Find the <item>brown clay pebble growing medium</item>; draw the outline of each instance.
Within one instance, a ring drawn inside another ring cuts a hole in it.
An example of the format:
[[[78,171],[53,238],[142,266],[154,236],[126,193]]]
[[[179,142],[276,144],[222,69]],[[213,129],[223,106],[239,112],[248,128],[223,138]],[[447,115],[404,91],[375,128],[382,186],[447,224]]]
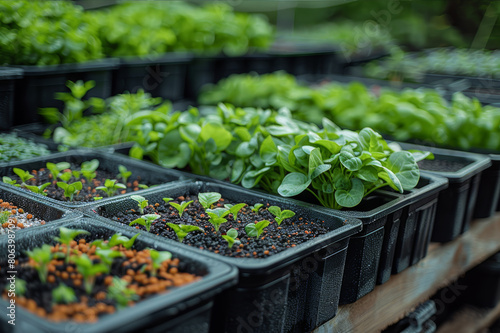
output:
[[[14,297],[17,305],[33,313],[52,321],[58,322],[70,320],[81,323],[90,323],[98,321],[99,317],[114,313],[118,310],[118,303],[109,297],[108,289],[112,282],[112,277],[119,277],[128,282],[127,288],[135,291],[138,296],[137,302],[156,294],[168,292],[169,288],[182,286],[194,282],[202,277],[186,272],[186,264],[181,262],[178,258],[166,259],[157,269],[155,277],[152,271],[152,261],[149,250],[125,249],[121,244],[110,249],[122,252],[122,257],[114,258],[109,273],[97,274],[91,294],[87,294],[84,286],[82,274],[78,273],[78,267],[71,261],[66,263],[64,257],[60,259],[52,259],[47,266],[49,273],[46,283],[42,283],[35,268],[36,263],[26,256],[19,257],[16,279],[27,281],[24,295],[18,294]],[[77,300],[67,304],[57,304],[53,302],[52,291],[62,283],[73,289],[75,293]],[[7,265],[1,265],[0,271],[2,298],[9,299],[5,283],[7,276]],[[92,247],[82,238],[79,242],[72,242],[72,251],[80,250],[84,254],[88,254]],[[51,253],[66,254],[65,246],[58,244],[51,248]],[[137,280],[127,279],[127,274],[142,277]],[[102,262],[98,257],[92,261],[94,265]],[[133,255],[129,258],[125,256],[125,252]],[[133,306],[134,302],[129,300],[128,306]],[[133,265],[139,261],[143,263]]]
[[[152,203],[144,209],[144,214],[159,214],[161,217],[154,221],[150,229],[151,233],[178,241],[177,235],[166,223],[194,225],[204,230],[203,232],[195,231],[190,233],[184,238],[183,243],[197,248],[206,250],[226,256],[264,258],[272,255],[312,239],[329,231],[324,225],[324,221],[317,219],[306,220],[298,215],[285,220],[279,225],[275,220],[275,216],[268,211],[269,204],[262,206],[256,214],[248,205],[241,209],[237,215],[237,221],[235,221],[232,214],[225,216],[227,222],[221,225],[218,234],[209,220],[210,218],[198,200],[197,195],[181,196],[171,201],[179,204],[183,201],[194,200],[183,213],[180,218],[178,211],[169,204],[164,202],[158,203]],[[103,212],[103,216],[127,225],[142,215],[135,208],[112,215]],[[264,220],[269,220],[270,224],[258,238],[248,237],[245,231],[245,226],[249,223],[255,223]],[[234,244],[230,249],[226,241],[221,237],[231,228],[237,229],[239,244]],[[239,204],[222,198],[212,206],[216,208],[222,208],[226,204]],[[138,229],[147,230],[144,226],[137,224],[132,225]]]
[[[34,217],[31,213],[25,211],[21,208],[1,199],[0,200],[0,235],[8,233],[7,229],[22,229],[27,228],[32,226],[43,225],[46,223],[44,220]]]

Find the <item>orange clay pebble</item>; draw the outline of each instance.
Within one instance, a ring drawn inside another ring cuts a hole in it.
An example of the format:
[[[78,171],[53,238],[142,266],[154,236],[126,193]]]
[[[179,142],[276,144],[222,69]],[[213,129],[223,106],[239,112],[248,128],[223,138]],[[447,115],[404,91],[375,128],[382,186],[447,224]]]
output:
[[[172,274],[177,274],[178,272],[178,271],[177,267],[172,267],[169,269],[169,273]]]
[[[104,300],[106,297],[106,292],[102,291],[100,291],[95,295],[95,299],[98,300]]]
[[[32,219],[33,217],[33,215],[31,214],[27,214],[26,217],[28,219]]]
[[[55,283],[56,280],[54,275],[48,275],[47,280],[49,283]]]
[[[264,255],[269,255],[269,251],[267,250],[265,250],[264,253]]]
[[[78,287],[82,285],[82,281],[78,279],[74,279],[76,280],[73,280],[73,282],[76,288],[77,287]]]
[[[109,275],[105,277],[104,280],[104,284],[107,286],[111,285],[113,277],[110,275]]]
[[[19,208],[18,211],[20,214],[23,214],[24,212],[25,211],[21,208]]]

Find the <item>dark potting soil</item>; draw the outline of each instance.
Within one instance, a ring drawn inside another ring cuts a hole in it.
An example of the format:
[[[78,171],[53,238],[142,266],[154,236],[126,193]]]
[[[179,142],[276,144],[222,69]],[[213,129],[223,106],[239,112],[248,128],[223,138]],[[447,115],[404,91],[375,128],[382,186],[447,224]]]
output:
[[[117,179],[117,183],[121,183],[122,179],[117,177],[117,175],[103,170],[96,170],[96,176],[89,185],[87,181],[82,175],[78,178],[73,177],[66,183],[70,183],[81,181],[83,186],[81,191],[75,193],[72,201],[64,195],[64,190],[58,187],[56,183],[61,180],[54,180],[50,170],[44,168],[37,170],[31,170],[31,174],[35,177],[27,181],[27,185],[34,185],[39,186],[48,182],[52,183],[44,189],[47,197],[66,202],[93,202],[95,197],[100,197],[107,198],[108,196],[103,190],[96,190],[96,187],[103,186],[106,179]],[[155,184],[141,183],[141,176],[134,178],[130,177],[127,181],[126,185],[127,189],[118,189],[115,194],[115,195],[128,193],[140,190],[139,185],[145,185],[149,186]],[[20,183],[20,179],[16,174],[12,173],[9,177],[14,180]],[[79,165],[71,164],[70,170],[80,170]],[[68,168],[62,172],[69,171]]]
[[[285,250],[312,239],[329,231],[324,225],[324,221],[318,220],[306,220],[297,215],[282,221],[279,226],[274,217],[268,210],[269,204],[262,206],[258,213],[254,213],[248,205],[242,208],[237,215],[237,221],[235,221],[232,214],[226,215],[227,222],[221,225],[218,234],[209,220],[210,218],[198,200],[197,195],[181,196],[171,201],[179,204],[183,201],[195,200],[184,212],[181,219],[177,210],[169,204],[164,202],[151,204],[144,209],[144,214],[158,214],[162,216],[154,221],[149,232],[178,241],[177,235],[166,223],[194,225],[200,227],[205,232],[197,231],[191,232],[184,238],[183,243],[195,247],[230,257],[241,257],[264,258]],[[143,215],[134,209],[111,215],[103,213],[103,216],[126,225]],[[250,223],[254,223],[268,219],[270,223],[259,237],[248,237],[245,231],[245,226]],[[223,236],[231,228],[237,229],[240,244],[235,243],[230,249]],[[223,198],[214,204],[214,208],[221,208],[226,204],[236,204],[240,202],[231,202]],[[145,226],[134,224],[137,229],[147,230]]]
[[[25,255],[19,257],[16,262],[17,273],[15,281],[22,280],[27,281],[24,295],[19,292],[15,295],[16,305],[24,307],[29,311],[52,321],[61,321],[72,320],[78,322],[96,322],[100,316],[115,312],[119,306],[117,300],[109,297],[109,287],[113,284],[112,277],[118,277],[127,282],[127,288],[134,290],[136,295],[135,301],[129,300],[127,304],[121,306],[132,306],[135,302],[140,301],[173,288],[198,280],[200,277],[190,273],[187,264],[175,258],[165,260],[157,270],[155,276],[151,271],[151,258],[148,250],[125,249],[122,245],[111,248],[122,253],[122,257],[113,258],[111,267],[108,273],[97,274],[91,293],[86,292],[84,280],[76,265],[71,261],[66,264],[65,259],[66,249],[59,244],[51,248],[52,253],[61,253],[61,258],[54,258],[47,264],[48,270],[46,282],[41,281],[38,273],[29,257]],[[95,253],[95,246],[91,246],[81,237],[76,237],[79,242],[73,241],[71,248],[80,255],[87,254],[94,264],[102,264],[101,260]],[[62,284],[73,289],[76,299],[65,304],[56,304],[52,292]],[[2,297],[8,300],[10,284],[7,264],[2,264],[0,270]]]
[[[456,172],[460,170],[470,164],[470,162],[461,161],[455,160],[455,161],[440,159],[433,160],[423,160],[418,162],[419,168],[423,170],[441,172]]]

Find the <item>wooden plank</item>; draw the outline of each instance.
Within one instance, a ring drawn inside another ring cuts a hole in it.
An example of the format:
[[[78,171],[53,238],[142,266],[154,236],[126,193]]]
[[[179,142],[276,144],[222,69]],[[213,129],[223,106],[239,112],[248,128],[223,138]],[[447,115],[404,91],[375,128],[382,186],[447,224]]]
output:
[[[376,287],[374,291],[352,304],[340,306],[336,317],[316,329],[315,333],[338,332],[375,332],[380,331],[401,319],[414,309],[417,305],[425,301],[438,290],[448,285],[462,274],[478,264],[496,252],[500,250],[500,212],[491,218],[474,221],[468,231],[455,240],[437,247],[433,245],[426,258],[417,264],[396,275],[393,275],[387,283]]]
[[[437,331],[437,333],[460,333],[479,332],[486,329],[492,325],[496,320],[500,318],[500,303],[495,308],[491,309],[478,308],[471,306],[465,306],[456,312],[449,321],[441,325]]]

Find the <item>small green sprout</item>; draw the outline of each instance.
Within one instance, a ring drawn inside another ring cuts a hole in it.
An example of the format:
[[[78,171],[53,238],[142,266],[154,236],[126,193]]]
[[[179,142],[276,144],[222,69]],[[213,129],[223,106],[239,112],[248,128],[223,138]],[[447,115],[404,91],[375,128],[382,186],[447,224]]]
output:
[[[4,183],[16,186],[20,187],[18,186],[21,186],[15,183],[17,183],[16,180],[11,179],[10,177],[4,176],[3,176],[2,180]]]
[[[153,222],[154,221],[161,217],[161,215],[155,214],[145,214],[147,215],[142,215],[142,216],[129,223],[129,226],[132,226],[134,224],[139,224],[145,226],[148,232],[150,231],[151,226]]]
[[[110,248],[114,246],[123,245],[126,249],[130,249],[133,245],[136,239],[140,234],[140,233],[135,234],[132,238],[129,239],[129,238],[123,235],[120,234],[122,233],[118,233],[113,235],[110,239],[108,243],[109,247]]]
[[[96,201],[101,200],[104,198],[102,197],[94,197],[93,199]]]
[[[248,236],[251,237],[259,237],[267,226],[271,223],[267,220],[263,220],[257,223],[250,223],[245,226],[245,230]]]
[[[86,180],[88,185],[92,184],[92,180],[97,176],[97,173],[94,171],[82,171],[82,174]]]
[[[236,205],[226,204],[223,206],[228,209],[229,209],[229,211],[233,216],[234,221],[237,221],[237,215],[240,210],[246,205],[245,203],[241,203]]]
[[[172,258],[172,254],[170,252],[166,251],[157,251],[153,249],[149,249],[150,255],[152,262],[152,268],[151,275],[156,277],[157,271],[161,266],[163,262]]]
[[[34,178],[34,176],[30,174],[30,172],[23,170],[19,168],[13,168],[14,173],[19,176],[19,177],[21,181],[22,185],[25,185],[28,180]]]
[[[79,273],[83,276],[85,290],[87,294],[91,294],[94,286],[96,275],[99,273],[108,273],[111,267],[103,263],[94,264],[92,260],[85,253],[78,256],[72,256],[72,260],[75,264]]]
[[[80,178],[81,172],[76,170],[72,170],[71,172],[72,176],[76,178],[76,179]]]
[[[96,187],[97,190],[101,190],[105,192],[106,193],[108,197],[112,197],[119,189],[126,189],[125,185],[121,183],[117,183],[117,180],[106,179],[105,182],[104,186],[102,186]]]
[[[184,201],[180,204],[175,203],[173,202],[169,202],[170,205],[177,209],[178,212],[180,217],[182,217],[183,213],[188,206],[192,203],[193,203],[193,200],[186,202]]]
[[[51,172],[53,180],[56,180],[60,175],[61,171],[68,169],[71,167],[70,163],[66,162],[62,162],[56,163],[47,162],[46,164],[46,168]]]
[[[255,204],[256,205],[250,207],[253,212],[257,214],[258,214],[259,210],[263,205],[262,203],[259,203]]]
[[[45,188],[51,184],[52,183],[48,182],[39,186],[33,185],[25,185],[26,188],[32,192],[46,196],[47,196],[47,193],[44,192]]]
[[[71,178],[72,176],[72,172],[64,172],[59,174],[59,178],[64,182],[68,182]]]
[[[123,257],[123,253],[121,251],[117,251],[115,250],[98,248],[95,253],[99,256],[102,262],[109,266],[111,266],[114,258]]]
[[[96,171],[99,166],[99,160],[95,159],[88,161],[84,161],[81,165],[81,172],[84,177],[87,181],[87,184],[91,184],[93,179],[95,178],[97,174]]]
[[[133,200],[137,201],[138,203],[140,214],[144,214],[144,208],[148,206],[148,200],[147,200],[143,197],[139,195],[132,195],[129,197]]]
[[[130,301],[135,301],[139,300],[139,297],[133,289],[127,288],[128,284],[127,281],[123,280],[116,276],[113,277],[111,285],[108,288],[107,295],[108,299],[115,301],[118,308],[119,309],[126,307]]]
[[[295,216],[295,212],[294,212],[290,210],[284,210],[282,211],[280,207],[276,206],[272,206],[268,208],[268,211],[272,213],[275,217],[275,221],[280,225],[283,220]]]
[[[68,263],[70,258],[70,252],[71,248],[70,245],[71,241],[73,241],[75,237],[82,234],[89,235],[90,235],[90,232],[80,229],[74,230],[76,229],[71,229],[63,227],[60,227],[59,230],[60,234],[59,237],[54,237],[54,240],[62,244],[65,244],[67,249],[66,256],[66,263]]]
[[[147,189],[150,187],[147,185],[143,184],[139,184],[136,186],[142,189]]]
[[[172,198],[163,198],[162,200],[166,203],[168,204],[170,201],[175,200]]]
[[[71,287],[69,287],[62,283],[60,283],[59,286],[52,291],[52,298],[54,303],[59,304],[67,304],[78,301],[74,291]]]
[[[207,209],[206,211],[210,218],[209,221],[214,227],[218,233],[220,225],[227,222],[227,218],[223,218],[230,213],[229,209],[223,208],[217,208],[215,209]]]
[[[127,169],[125,166],[121,165],[118,166],[119,172],[119,173],[117,176],[117,178],[121,178],[124,183],[127,183],[128,178],[132,175],[132,172],[127,170]]]
[[[0,214],[0,224],[2,224],[8,221],[11,215],[11,211],[1,211]]]
[[[48,265],[52,257],[51,246],[45,243],[42,247],[33,249],[32,251],[27,251],[26,253],[28,257],[35,261],[36,265],[35,268],[38,272],[39,277],[41,282],[45,283],[47,278],[48,272]]]
[[[81,181],[78,181],[70,184],[63,182],[57,182],[57,186],[63,189],[64,191],[64,196],[68,198],[69,198],[70,201],[73,201],[74,194],[82,189],[82,185]]]
[[[27,284],[28,283],[24,280],[16,277],[14,286],[15,292],[16,297],[20,297],[24,295],[26,293],[27,287],[26,289]],[[7,292],[9,292],[10,285],[8,284],[7,284],[4,290]]]
[[[179,242],[183,243],[183,239],[187,236],[189,232],[195,231],[199,231],[203,232],[204,230],[196,226],[190,225],[176,224],[172,223],[168,223],[165,225],[168,225],[176,234],[178,238]]]
[[[232,228],[226,232],[226,235],[222,235],[222,239],[223,237],[228,243],[228,247],[231,248],[235,242],[240,242],[235,239],[238,237],[238,232],[236,229]]]
[[[221,194],[216,192],[207,192],[205,193],[199,193],[198,195],[198,199],[201,205],[206,209],[211,208],[211,205],[215,203],[219,200],[221,199]]]

